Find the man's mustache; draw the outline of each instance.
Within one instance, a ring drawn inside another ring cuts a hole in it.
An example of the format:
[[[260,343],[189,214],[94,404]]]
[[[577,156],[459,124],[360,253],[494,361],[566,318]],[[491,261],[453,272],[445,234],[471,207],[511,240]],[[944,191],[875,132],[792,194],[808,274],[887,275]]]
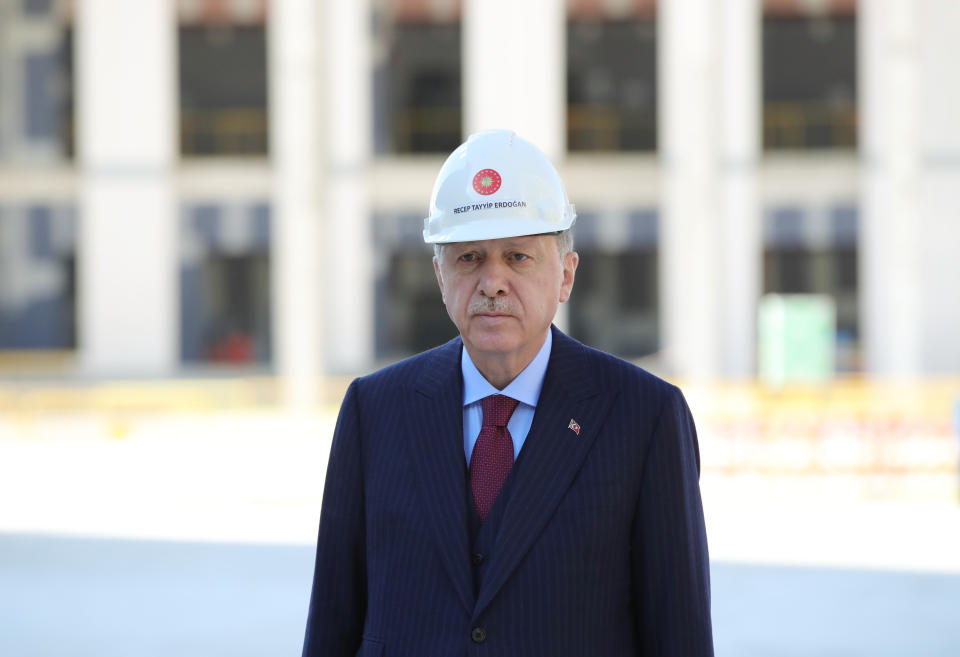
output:
[[[467,310],[469,315],[497,313],[508,314],[513,315],[517,314],[515,308],[507,299],[500,297],[494,297],[474,301],[470,303]]]

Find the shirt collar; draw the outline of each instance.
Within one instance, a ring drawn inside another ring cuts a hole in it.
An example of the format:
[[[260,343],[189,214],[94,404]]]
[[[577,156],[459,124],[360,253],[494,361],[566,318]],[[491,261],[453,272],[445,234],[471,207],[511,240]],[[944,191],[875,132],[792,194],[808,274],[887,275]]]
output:
[[[463,405],[467,406],[491,395],[503,394],[532,407],[536,407],[548,364],[552,346],[552,331],[548,330],[544,343],[532,361],[502,390],[498,390],[484,378],[471,359],[466,348],[462,348],[461,367],[464,385],[463,390]]]

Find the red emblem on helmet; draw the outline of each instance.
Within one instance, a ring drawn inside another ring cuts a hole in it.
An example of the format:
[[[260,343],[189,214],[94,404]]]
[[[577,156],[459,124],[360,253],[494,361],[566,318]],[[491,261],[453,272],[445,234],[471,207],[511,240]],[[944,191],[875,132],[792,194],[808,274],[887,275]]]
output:
[[[501,185],[501,177],[499,173],[492,169],[482,169],[473,177],[473,189],[478,193],[482,195],[489,195],[498,191]]]

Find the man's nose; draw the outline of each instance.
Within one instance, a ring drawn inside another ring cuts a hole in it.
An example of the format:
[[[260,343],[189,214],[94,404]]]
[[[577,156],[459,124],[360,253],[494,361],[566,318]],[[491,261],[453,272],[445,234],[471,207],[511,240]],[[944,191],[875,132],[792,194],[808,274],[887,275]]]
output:
[[[509,289],[509,267],[504,263],[496,259],[492,258],[483,263],[479,283],[479,290],[482,295],[488,297],[494,297],[506,295]]]

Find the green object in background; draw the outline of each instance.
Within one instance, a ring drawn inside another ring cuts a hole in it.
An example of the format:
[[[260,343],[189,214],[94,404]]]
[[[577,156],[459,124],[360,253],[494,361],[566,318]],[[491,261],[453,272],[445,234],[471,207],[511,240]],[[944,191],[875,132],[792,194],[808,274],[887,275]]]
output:
[[[763,382],[775,385],[798,382],[825,382],[831,380],[835,370],[836,308],[834,299],[827,295],[797,295],[767,294],[760,300],[758,315],[758,375]]]

